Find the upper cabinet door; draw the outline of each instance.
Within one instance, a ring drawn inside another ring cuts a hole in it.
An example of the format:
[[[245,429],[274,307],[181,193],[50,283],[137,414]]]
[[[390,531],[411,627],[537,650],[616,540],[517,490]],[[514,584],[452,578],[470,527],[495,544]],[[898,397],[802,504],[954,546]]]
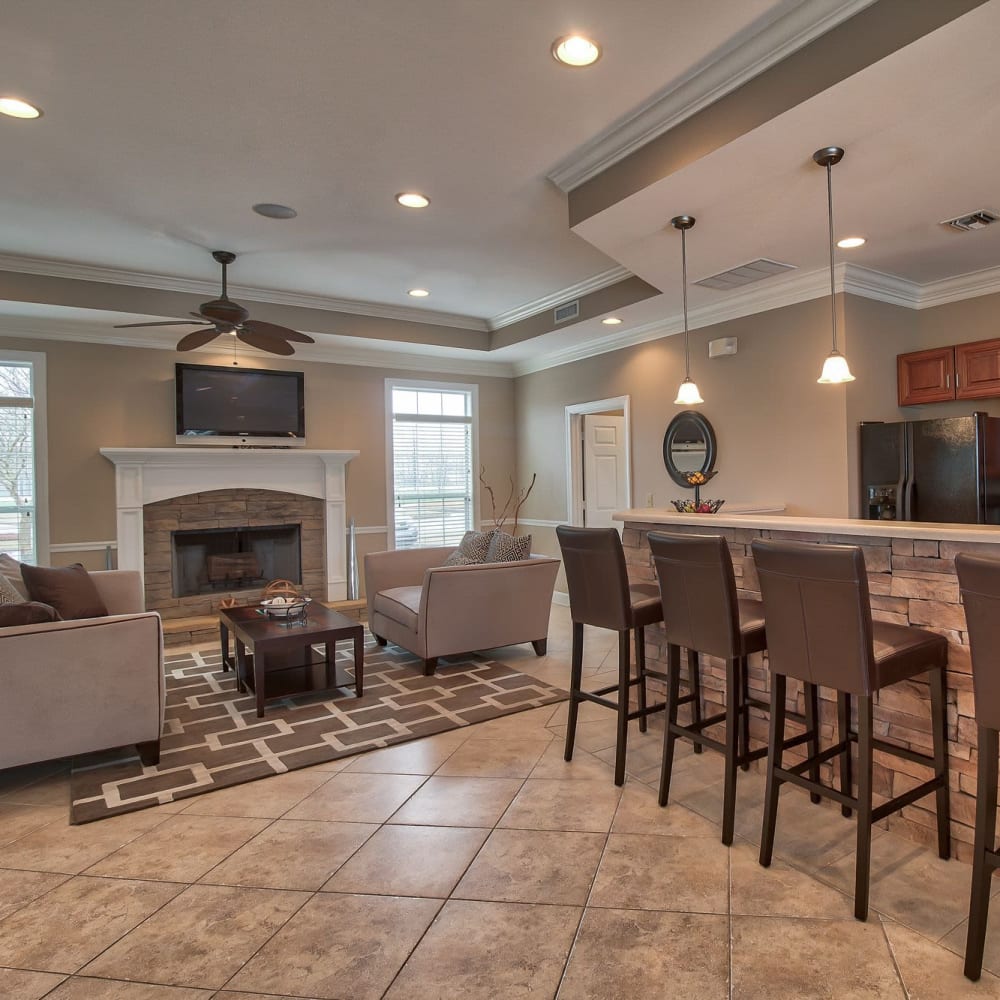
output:
[[[955,354],[955,371],[956,399],[970,399],[1000,396],[1000,338],[959,345],[954,348]]]
[[[898,406],[916,405],[951,400],[955,398],[955,349],[951,347],[940,348],[898,355],[897,360]]]

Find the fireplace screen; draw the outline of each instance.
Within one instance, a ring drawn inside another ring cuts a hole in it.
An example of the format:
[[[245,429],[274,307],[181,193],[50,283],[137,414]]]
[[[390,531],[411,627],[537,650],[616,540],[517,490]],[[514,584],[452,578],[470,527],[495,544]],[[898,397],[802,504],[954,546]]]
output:
[[[173,596],[178,597],[258,588],[268,581],[281,578],[301,584],[301,533],[299,524],[226,528],[215,528],[171,532]]]

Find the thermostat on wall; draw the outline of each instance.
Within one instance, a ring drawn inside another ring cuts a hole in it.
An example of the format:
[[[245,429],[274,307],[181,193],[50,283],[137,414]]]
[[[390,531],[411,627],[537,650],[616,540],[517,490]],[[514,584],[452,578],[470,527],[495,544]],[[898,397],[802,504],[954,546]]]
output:
[[[737,354],[738,340],[736,337],[728,337],[724,338],[718,338],[709,342],[708,347],[708,353],[710,358],[732,355]]]

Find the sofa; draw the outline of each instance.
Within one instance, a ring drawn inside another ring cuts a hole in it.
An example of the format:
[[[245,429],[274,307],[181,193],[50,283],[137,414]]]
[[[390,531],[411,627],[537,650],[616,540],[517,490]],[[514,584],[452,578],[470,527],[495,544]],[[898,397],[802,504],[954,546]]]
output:
[[[165,699],[162,632],[159,614],[143,612],[144,598],[141,575],[133,571],[103,571],[90,574],[109,612],[109,617],[49,622],[0,629],[0,769],[67,756],[135,744],[144,764],[158,763]]]
[[[439,657],[522,643],[531,642],[537,655],[545,655],[551,600],[560,562],[554,558],[533,555],[520,561],[453,566],[442,565],[455,547],[436,547],[376,552],[364,556],[369,627],[380,646],[390,641],[421,657],[425,675],[433,675]]]

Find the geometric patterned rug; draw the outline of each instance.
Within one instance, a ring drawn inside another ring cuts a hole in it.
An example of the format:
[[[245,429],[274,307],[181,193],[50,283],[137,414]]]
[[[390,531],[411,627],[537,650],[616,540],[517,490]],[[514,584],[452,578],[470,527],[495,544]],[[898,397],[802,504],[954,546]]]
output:
[[[75,758],[71,776],[71,823],[81,823],[157,805],[303,767],[439,733],[567,699],[566,692],[476,654],[440,659],[436,676],[424,677],[419,659],[397,646],[378,647],[366,631],[364,697],[356,699],[352,686],[320,694],[296,695],[268,702],[264,717],[257,719],[253,695],[237,694],[233,671],[223,672],[219,647],[166,656],[166,707],[159,765],[143,766],[133,746]],[[353,655],[345,648],[337,653],[337,668],[353,678]]]

